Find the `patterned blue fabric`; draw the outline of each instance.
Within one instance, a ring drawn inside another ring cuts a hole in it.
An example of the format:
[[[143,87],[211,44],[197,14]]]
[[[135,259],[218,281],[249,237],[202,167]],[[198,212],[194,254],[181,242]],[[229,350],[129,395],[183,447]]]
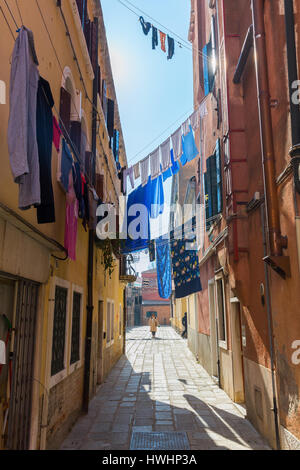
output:
[[[172,273],[170,251],[170,240],[163,237],[159,237],[161,238],[156,239],[155,246],[156,244],[156,265],[157,269],[158,289],[160,297],[164,299],[169,299],[171,295],[172,291]]]
[[[191,230],[186,230],[186,226],[182,226],[174,231],[172,231],[170,235],[171,241],[171,253],[173,272],[173,278],[175,285],[175,294],[176,298],[182,298],[202,290],[198,257],[197,250],[192,249],[196,243],[196,235]],[[195,225],[196,218],[193,218],[188,225],[191,227]]]

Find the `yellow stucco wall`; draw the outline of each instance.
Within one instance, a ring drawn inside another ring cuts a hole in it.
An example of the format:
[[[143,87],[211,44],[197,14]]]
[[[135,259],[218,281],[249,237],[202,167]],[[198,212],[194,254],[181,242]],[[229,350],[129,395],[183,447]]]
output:
[[[60,105],[60,89],[64,81],[62,71],[68,66],[75,88],[82,92],[82,109],[87,131],[88,146],[91,148],[92,106],[85,94],[60,12],[55,1],[43,0],[38,1],[59,60],[57,60],[35,0],[27,0],[25,9],[24,2],[19,2],[23,19],[24,25],[33,32],[40,73],[50,84],[55,104],[53,112],[57,119]],[[84,230],[80,219],[78,219],[76,261],[61,261],[50,257],[49,250],[47,268],[49,272],[48,280],[43,286],[43,297],[38,315],[41,334],[36,362],[36,378],[39,383],[39,398],[33,405],[33,412],[42,414],[42,419],[47,423],[47,408],[46,399],[51,386],[49,373],[50,369],[52,349],[52,334],[51,315],[53,315],[53,299],[54,285],[57,279],[67,282],[71,293],[74,285],[82,289],[81,368],[84,363],[84,354],[86,323],[88,251],[88,231]],[[0,48],[0,79],[6,83],[6,104],[0,104],[0,148],[1,162],[0,185],[0,202],[14,211],[44,234],[62,245],[64,242],[66,197],[57,181],[58,156],[55,147],[52,148],[52,179],[55,204],[56,222],[51,224],[37,225],[35,208],[25,211],[18,210],[18,185],[14,183],[10,168],[6,136],[9,113],[9,83],[12,53],[14,45],[14,41],[2,16],[0,22],[0,34],[1,44],[6,46]],[[120,285],[118,262],[111,279],[104,275],[100,249],[95,248],[94,259],[93,294],[94,300],[93,323],[94,331],[98,329],[98,300],[104,300],[104,332],[106,328],[106,306],[108,298],[115,303],[114,344],[109,349],[103,341],[105,368],[107,372],[122,352],[123,344],[123,318],[120,338],[119,329],[120,306],[123,313],[123,294],[124,286]],[[105,124],[101,119],[97,141],[97,152],[99,156],[96,165],[97,170],[105,175],[106,200],[117,204],[121,184],[117,177],[116,170]],[[92,80],[88,72],[72,11],[72,1],[66,0],[62,6],[88,95],[92,99]],[[111,72],[107,57],[102,56],[99,49],[102,78],[112,81]],[[66,327],[68,331],[66,346],[70,351],[71,335],[71,303]],[[17,20],[18,14],[15,2],[7,0],[12,12]],[[125,150],[122,146],[120,153],[121,167],[126,161]],[[94,9],[94,2],[89,0],[88,5],[89,15],[91,19]],[[41,447],[46,445],[45,431],[41,435]],[[66,377],[72,373],[70,365],[66,364]],[[32,263],[36,262],[34,249],[30,254]],[[97,348],[98,337],[96,333],[92,347]],[[44,408],[39,410],[39,403],[44,395]],[[114,90],[108,88],[108,96],[113,97]],[[33,437],[31,446],[35,447],[37,441]],[[55,254],[59,257],[64,258],[64,252]],[[108,166],[103,157],[105,152],[108,159]],[[6,15],[11,22],[7,9],[3,8]],[[11,24],[16,38],[15,25]],[[102,109],[98,108],[99,114],[103,115]],[[41,431],[37,427],[36,435]]]

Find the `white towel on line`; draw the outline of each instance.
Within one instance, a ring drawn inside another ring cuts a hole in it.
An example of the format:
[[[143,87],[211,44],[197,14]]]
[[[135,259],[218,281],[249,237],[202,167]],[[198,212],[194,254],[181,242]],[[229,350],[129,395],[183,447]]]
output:
[[[172,147],[173,145],[174,161],[178,161],[182,154],[182,131],[181,126],[171,135]]]
[[[161,154],[161,158],[162,170],[163,172],[167,170],[171,165],[170,146],[170,138],[169,138],[160,146]]]
[[[182,132],[183,136],[185,136],[190,132],[189,123],[190,125],[189,121],[189,117],[182,125]]]
[[[139,178],[140,176],[140,166],[139,162],[137,163],[133,166],[134,172],[134,176],[135,180]]]
[[[158,177],[160,173],[160,151],[159,146],[155,151],[150,154],[150,164],[151,178],[152,180]]]
[[[149,173],[149,154],[147,157],[140,161],[140,165],[141,181],[142,186],[146,185],[148,181]]]

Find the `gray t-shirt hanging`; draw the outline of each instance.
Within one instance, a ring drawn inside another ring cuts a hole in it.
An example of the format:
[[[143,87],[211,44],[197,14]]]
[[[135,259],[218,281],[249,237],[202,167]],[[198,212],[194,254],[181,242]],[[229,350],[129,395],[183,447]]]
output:
[[[24,210],[29,208],[33,205],[39,205],[41,201],[40,192],[40,177],[38,151],[36,132],[36,114],[37,94],[39,75],[37,64],[38,64],[34,48],[32,32],[23,27],[20,31],[13,50],[12,63],[10,81],[10,110],[8,128],[8,146],[11,168],[15,183],[19,183],[19,208]]]

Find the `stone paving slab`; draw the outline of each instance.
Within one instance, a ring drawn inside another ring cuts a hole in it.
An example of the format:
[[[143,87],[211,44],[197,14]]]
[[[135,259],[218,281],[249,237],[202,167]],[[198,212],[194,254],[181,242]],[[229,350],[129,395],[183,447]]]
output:
[[[61,447],[66,450],[88,449],[101,450],[129,450],[133,432],[186,432],[191,450],[219,450],[228,449],[233,450],[270,449],[266,443],[244,416],[240,408],[233,403],[223,390],[219,389],[215,382],[197,362],[187,346],[187,341],[183,339],[170,327],[160,327],[156,338],[152,340],[148,327],[137,327],[127,331],[127,338],[126,356],[122,357],[113,369],[103,385],[99,387],[97,394],[90,403],[89,414],[81,417],[75,425]]]

